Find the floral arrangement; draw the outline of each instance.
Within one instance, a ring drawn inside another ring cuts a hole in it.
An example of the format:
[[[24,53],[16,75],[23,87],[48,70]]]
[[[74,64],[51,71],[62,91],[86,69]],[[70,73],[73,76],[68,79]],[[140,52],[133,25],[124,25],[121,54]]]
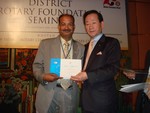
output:
[[[26,77],[24,76],[23,75],[32,75],[32,65],[37,52],[37,49],[16,49],[16,54],[15,67],[15,71],[18,75],[22,75],[22,76],[22,77]],[[22,79],[26,79],[27,78],[22,78]]]
[[[31,91],[32,89],[32,85],[34,77],[32,75],[32,64],[34,60],[37,50],[35,49],[16,49],[15,60],[15,67],[14,71],[10,70],[0,70],[0,104],[0,108],[4,109],[3,111],[0,110],[0,112],[4,112],[8,109],[6,106],[11,104],[11,106],[15,106],[16,109],[18,109],[18,105],[24,101],[26,101],[30,98],[31,100],[31,93],[30,95],[23,94],[26,93],[28,87],[28,91],[29,93],[29,88],[31,84]],[[33,93],[35,92],[33,87]],[[36,86],[35,84],[34,87]],[[22,96],[24,95],[24,97]],[[5,106],[5,109],[4,108]]]

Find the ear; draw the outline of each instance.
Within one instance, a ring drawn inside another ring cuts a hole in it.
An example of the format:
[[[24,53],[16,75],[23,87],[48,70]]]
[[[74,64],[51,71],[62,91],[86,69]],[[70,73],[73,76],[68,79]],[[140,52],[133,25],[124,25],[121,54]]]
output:
[[[101,24],[102,30],[104,27],[104,21],[102,21]]]
[[[74,24],[74,31],[76,27]]]

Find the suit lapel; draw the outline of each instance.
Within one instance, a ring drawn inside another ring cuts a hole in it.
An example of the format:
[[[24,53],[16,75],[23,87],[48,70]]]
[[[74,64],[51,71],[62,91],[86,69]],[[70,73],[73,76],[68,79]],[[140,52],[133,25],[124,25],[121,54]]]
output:
[[[103,35],[98,41],[93,50],[90,57],[88,62],[87,67],[88,69],[88,66],[92,63],[95,58],[97,53],[99,52],[103,52],[103,51],[105,47],[105,36]]]
[[[60,50],[61,46],[60,37],[58,36],[55,41],[53,45],[53,48],[56,50],[52,51],[55,53],[53,53],[55,57],[56,55],[56,58],[61,58],[61,51]]]
[[[76,40],[72,40],[73,46],[73,59],[76,59],[79,51],[78,50],[78,46],[76,42],[74,41]]]

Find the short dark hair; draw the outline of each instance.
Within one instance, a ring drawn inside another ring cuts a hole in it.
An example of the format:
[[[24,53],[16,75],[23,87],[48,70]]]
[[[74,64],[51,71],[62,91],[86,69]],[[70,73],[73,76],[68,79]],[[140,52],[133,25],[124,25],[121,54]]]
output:
[[[83,16],[83,22],[85,25],[85,18],[90,14],[96,14],[98,16],[99,22],[102,22],[103,21],[103,17],[102,14],[95,10],[90,10],[86,12],[85,12]]]
[[[63,14],[59,16],[58,21],[60,25],[60,19],[65,16],[71,17],[73,20],[73,25],[75,22],[75,20],[73,15],[67,14]]]

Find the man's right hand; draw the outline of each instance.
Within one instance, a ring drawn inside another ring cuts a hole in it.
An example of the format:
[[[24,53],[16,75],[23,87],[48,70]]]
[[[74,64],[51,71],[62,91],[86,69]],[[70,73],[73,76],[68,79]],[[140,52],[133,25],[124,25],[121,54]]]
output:
[[[123,73],[124,74],[130,79],[135,79],[136,74],[134,70],[124,70]]]
[[[48,82],[52,82],[58,80],[58,79],[62,79],[63,78],[56,75],[57,74],[48,73],[44,75],[43,80]]]

